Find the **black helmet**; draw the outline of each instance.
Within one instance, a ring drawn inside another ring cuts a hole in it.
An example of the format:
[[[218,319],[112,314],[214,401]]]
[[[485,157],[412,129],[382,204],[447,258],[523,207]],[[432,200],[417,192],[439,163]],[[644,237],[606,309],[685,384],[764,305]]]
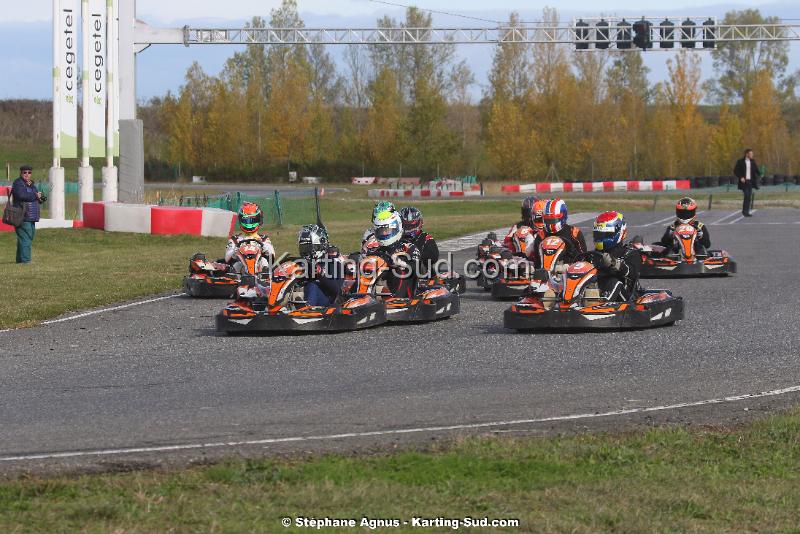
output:
[[[697,205],[693,198],[685,197],[680,199],[676,205],[676,218],[685,224],[691,223],[696,218]]]
[[[527,221],[531,221],[533,218],[534,206],[538,199],[538,198],[534,196],[530,196],[523,199],[521,209],[521,214],[522,220]]]
[[[329,246],[329,241],[327,232],[323,227],[313,224],[303,226],[298,235],[298,245],[300,256],[307,260],[319,260],[323,258]]]
[[[405,236],[411,238],[415,238],[422,232],[423,220],[421,212],[416,207],[403,207],[400,212]]]

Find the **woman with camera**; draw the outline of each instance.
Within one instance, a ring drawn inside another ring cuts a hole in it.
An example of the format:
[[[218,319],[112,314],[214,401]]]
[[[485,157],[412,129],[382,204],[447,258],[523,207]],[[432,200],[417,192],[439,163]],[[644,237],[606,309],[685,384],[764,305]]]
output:
[[[40,204],[46,201],[46,197],[35,187],[32,177],[32,167],[24,164],[20,169],[20,176],[14,181],[11,191],[14,206],[23,207],[24,215],[22,224],[16,228],[17,241],[16,258],[16,263],[30,263],[32,243],[35,235],[35,224],[40,218]]]

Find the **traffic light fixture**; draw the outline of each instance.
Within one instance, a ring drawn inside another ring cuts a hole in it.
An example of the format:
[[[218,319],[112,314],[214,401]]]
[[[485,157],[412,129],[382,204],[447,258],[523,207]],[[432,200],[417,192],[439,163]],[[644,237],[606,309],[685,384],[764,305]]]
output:
[[[637,47],[643,50],[651,49],[653,47],[652,34],[652,23],[644,19],[644,16],[641,20],[634,22],[633,27],[634,36],[633,41]]]

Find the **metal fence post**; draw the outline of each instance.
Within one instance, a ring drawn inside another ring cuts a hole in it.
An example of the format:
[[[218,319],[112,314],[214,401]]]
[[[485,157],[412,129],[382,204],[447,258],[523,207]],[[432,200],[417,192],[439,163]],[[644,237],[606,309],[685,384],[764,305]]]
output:
[[[282,226],[283,221],[283,217],[282,208],[280,200],[280,195],[278,190],[274,190],[274,195],[275,211],[277,219],[277,225]]]

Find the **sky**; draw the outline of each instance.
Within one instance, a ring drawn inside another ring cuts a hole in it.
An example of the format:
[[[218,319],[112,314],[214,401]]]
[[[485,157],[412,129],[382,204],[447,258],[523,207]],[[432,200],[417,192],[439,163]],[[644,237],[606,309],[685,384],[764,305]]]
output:
[[[727,10],[757,7],[762,13],[800,22],[800,2],[726,2],[722,3],[677,1],[666,10],[664,0],[564,0],[544,2],[513,0],[493,0],[488,10],[486,0],[461,0],[457,3],[447,0],[298,0],[300,13],[307,27],[374,27],[376,19],[386,14],[402,20],[405,8],[393,4],[410,5],[449,13],[433,13],[434,25],[448,27],[492,25],[475,19],[504,21],[512,11],[520,12],[523,20],[537,20],[544,6],[557,4],[563,22],[579,16],[617,15],[634,18],[642,15],[663,16],[722,17]],[[11,98],[49,99],[52,95],[51,68],[51,0],[4,1],[0,23],[0,71],[7,75],[0,77],[0,99]],[[137,0],[137,17],[155,27],[181,27],[185,24],[193,26],[238,27],[255,15],[268,17],[270,9],[279,5],[281,0]],[[167,90],[177,91],[189,66],[196,59],[209,74],[217,74],[238,46],[202,46],[158,45],[146,50],[138,56],[137,95],[141,100],[164,95]],[[493,46],[462,45],[458,50],[459,57],[465,59],[474,72],[477,82],[471,91],[476,101],[485,89]],[[644,54],[652,83],[666,78],[667,53]],[[790,71],[800,70],[800,43],[792,43],[790,55]],[[712,77],[713,70],[709,53],[702,53],[704,78]],[[344,47],[328,47],[337,61]]]

